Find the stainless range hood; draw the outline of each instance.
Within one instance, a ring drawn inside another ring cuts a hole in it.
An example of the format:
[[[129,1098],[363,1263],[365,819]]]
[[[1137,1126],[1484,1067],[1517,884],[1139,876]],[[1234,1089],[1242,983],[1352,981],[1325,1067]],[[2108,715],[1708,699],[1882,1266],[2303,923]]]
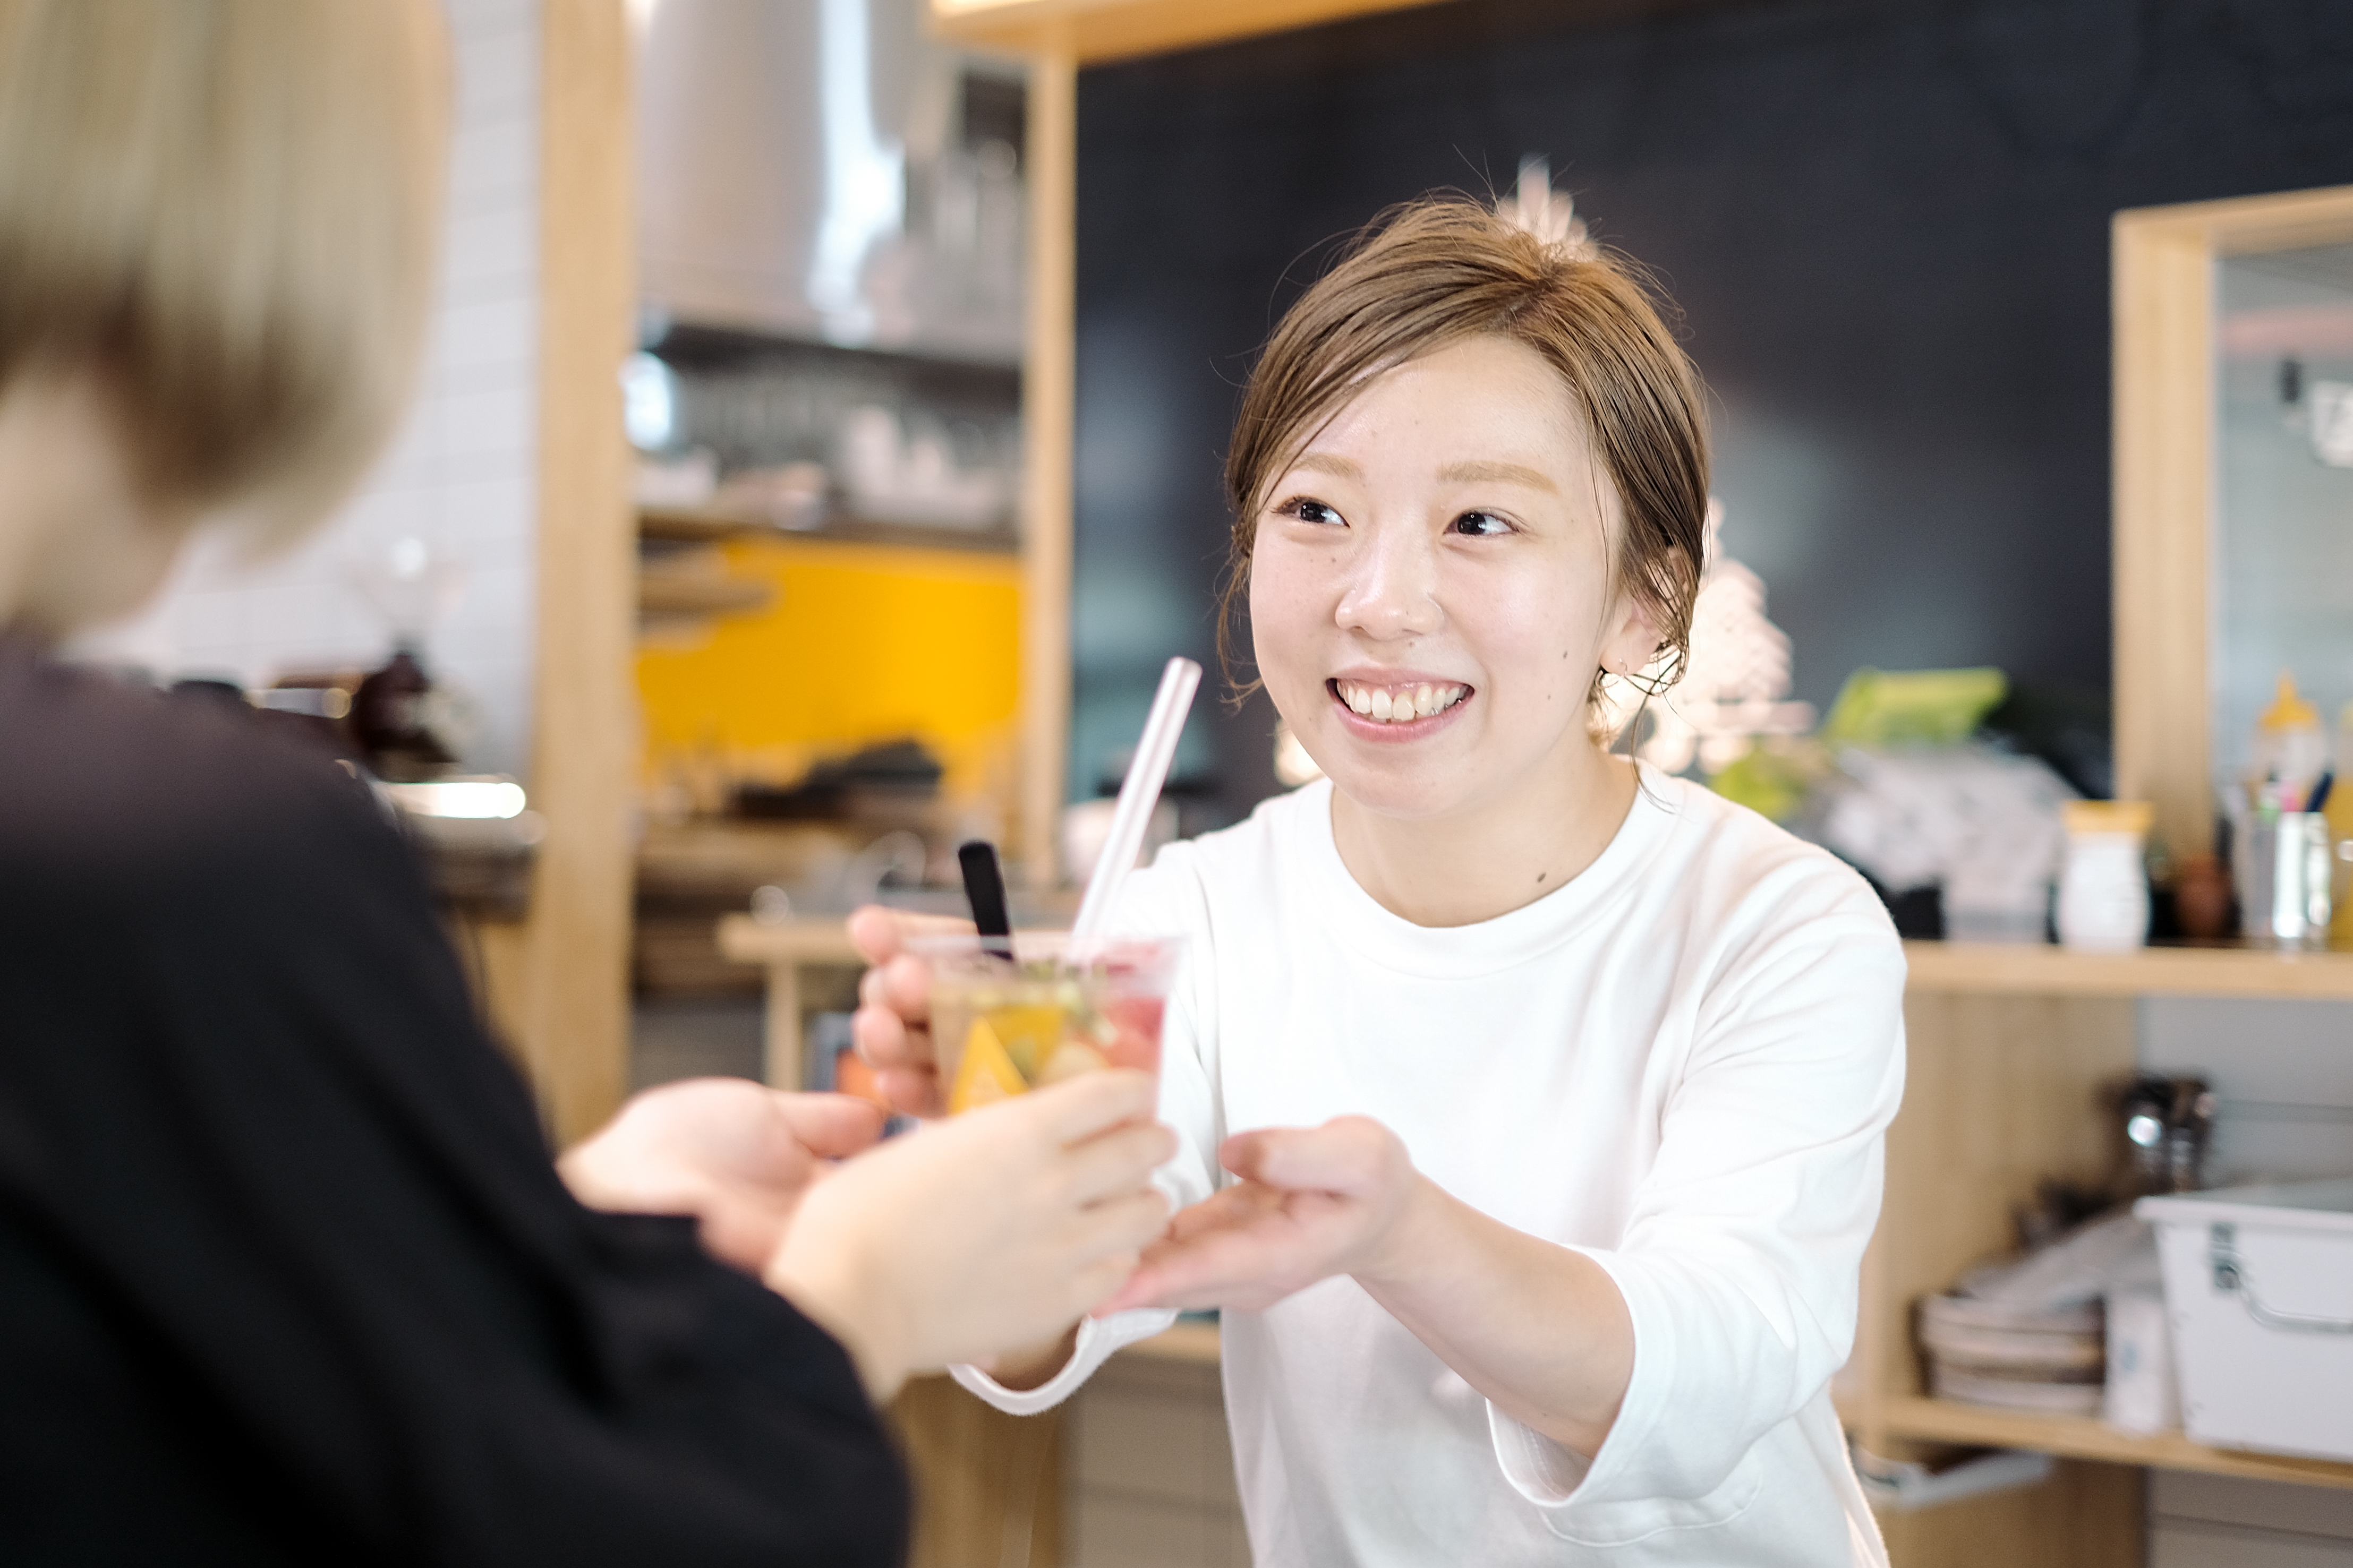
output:
[[[923,0],[639,0],[639,247],[641,295],[656,322],[745,330],[841,345],[1002,363],[1018,361],[1022,333],[1019,68],[941,47],[923,36]]]

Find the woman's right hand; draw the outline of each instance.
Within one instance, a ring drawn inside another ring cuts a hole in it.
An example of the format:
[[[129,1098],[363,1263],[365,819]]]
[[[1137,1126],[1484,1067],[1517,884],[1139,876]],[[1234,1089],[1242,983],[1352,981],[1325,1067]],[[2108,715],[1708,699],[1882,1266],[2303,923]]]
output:
[[[1156,1086],[1147,1074],[1117,1070],[1091,1073],[940,1122],[844,1162],[807,1193],[764,1277],[850,1349],[872,1398],[886,1399],[909,1373],[989,1358],[1052,1339],[1118,1289],[1166,1224],[1170,1205],[1148,1178],[1175,1152],[1175,1134],[1152,1121]]]
[[[853,1019],[853,1041],[861,1058],[874,1070],[881,1089],[897,1110],[920,1118],[940,1117],[944,1109],[930,1029],[929,971],[923,963],[904,951],[907,937],[932,934],[970,934],[974,929],[970,921],[944,917],[917,915],[871,905],[854,911],[848,923],[849,935],[871,966],[860,982],[860,1005]]]

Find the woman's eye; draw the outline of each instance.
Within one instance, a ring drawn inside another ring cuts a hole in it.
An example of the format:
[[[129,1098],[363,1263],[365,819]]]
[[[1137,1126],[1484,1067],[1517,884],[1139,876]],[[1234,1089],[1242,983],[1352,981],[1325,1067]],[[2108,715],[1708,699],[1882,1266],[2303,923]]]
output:
[[[1310,524],[1340,524],[1345,521],[1336,510],[1323,502],[1307,498],[1294,498],[1282,503],[1275,509],[1279,515],[1290,517]]]
[[[1461,534],[1483,537],[1505,534],[1513,531],[1512,527],[1505,520],[1494,514],[1474,510],[1459,515],[1450,526],[1450,531]]]

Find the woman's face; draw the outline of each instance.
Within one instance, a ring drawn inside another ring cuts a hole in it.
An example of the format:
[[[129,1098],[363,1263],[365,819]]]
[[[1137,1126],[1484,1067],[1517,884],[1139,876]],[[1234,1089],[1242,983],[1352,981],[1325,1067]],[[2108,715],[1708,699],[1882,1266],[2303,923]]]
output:
[[[1396,818],[1440,819],[1474,813],[1556,777],[1573,779],[1591,753],[1585,702],[1596,667],[1641,668],[1657,642],[1656,630],[1611,589],[1611,542],[1623,533],[1619,500],[1560,378],[1534,351],[1508,339],[1481,336],[1383,372],[1303,447],[1271,488],[1257,522],[1250,598],[1257,664],[1278,710],[1339,791],[1365,808]]]

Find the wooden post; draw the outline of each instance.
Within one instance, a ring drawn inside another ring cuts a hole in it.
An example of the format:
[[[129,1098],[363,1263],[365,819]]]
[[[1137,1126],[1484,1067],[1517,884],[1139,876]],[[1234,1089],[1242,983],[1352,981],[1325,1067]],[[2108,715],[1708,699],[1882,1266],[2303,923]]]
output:
[[[2212,254],[2201,227],[2122,213],[2113,224],[2113,552],[2114,721],[2118,795],[2155,802],[2158,834],[2176,857],[2211,851],[2214,800],[2207,772],[2210,745],[2208,572],[2213,481]]]
[[[1064,795],[1071,694],[1071,612],[1074,402],[1076,55],[1067,23],[1047,29],[1031,57],[1027,145],[1029,216],[1028,319],[1022,391],[1026,501],[1022,544],[1021,755],[1018,850],[1029,886],[1050,887],[1057,879],[1058,826]]]
[[[2353,238],[2353,185],[2118,213],[2113,222],[2114,618],[2115,743],[2118,794],[2156,803],[2158,829],[2176,856],[2211,849],[2214,819],[2210,670],[2216,460],[2214,263],[2222,257],[2343,243]]]
[[[623,0],[542,0],[537,591],[532,805],[548,819],[525,922],[483,932],[491,1017],[529,1071],[551,1134],[560,1147],[580,1140],[613,1114],[628,1085],[628,969],[632,870],[627,816],[631,787],[635,543],[617,374],[634,339],[634,136],[631,42]]]

